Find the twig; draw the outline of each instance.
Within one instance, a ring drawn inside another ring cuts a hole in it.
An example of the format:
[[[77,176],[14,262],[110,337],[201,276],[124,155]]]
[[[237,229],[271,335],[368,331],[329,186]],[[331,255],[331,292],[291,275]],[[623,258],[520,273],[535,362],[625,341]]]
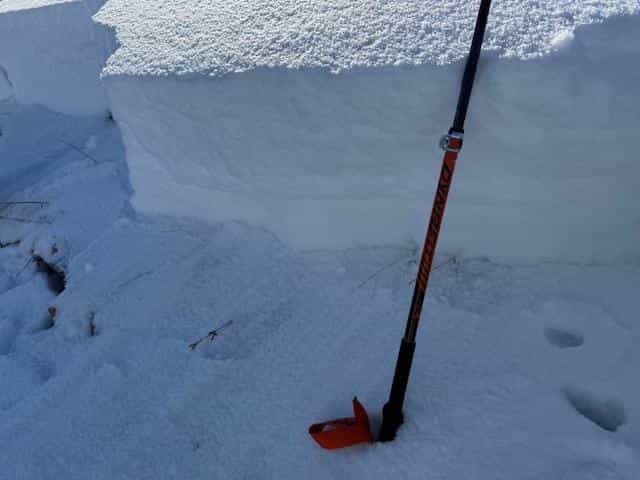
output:
[[[0,243],[0,249],[9,247],[10,246],[20,245],[21,240],[17,239],[19,240],[11,241],[4,243],[1,240]]]
[[[62,143],[66,145],[92,161],[97,165],[99,163],[97,159],[78,147],[71,143],[67,142],[63,140],[58,140]]]
[[[453,255],[445,261],[434,267],[433,267],[432,271],[436,271],[450,263],[457,263],[457,256]],[[411,285],[415,283],[415,278],[408,283]]]
[[[6,206],[17,205],[37,205],[44,206],[49,204],[49,202],[45,201],[12,201],[8,202],[0,202],[0,205]]]
[[[382,267],[377,270],[366,279],[359,284],[356,288],[357,289],[361,288],[381,273],[386,270],[391,268],[408,259],[409,258],[405,256],[392,262]]]
[[[458,260],[457,256],[453,255],[450,258],[445,261],[434,267],[434,271],[439,269],[450,263],[456,263],[459,261]]]
[[[7,220],[24,223],[34,223],[51,224],[52,222],[48,220],[43,220],[29,219],[18,217],[11,217],[2,215],[0,218],[1,219]]]
[[[219,336],[219,332],[233,323],[233,321],[229,320],[216,329],[212,330],[205,335],[189,345],[188,348],[193,351],[200,343],[207,339],[213,341],[215,337]]]

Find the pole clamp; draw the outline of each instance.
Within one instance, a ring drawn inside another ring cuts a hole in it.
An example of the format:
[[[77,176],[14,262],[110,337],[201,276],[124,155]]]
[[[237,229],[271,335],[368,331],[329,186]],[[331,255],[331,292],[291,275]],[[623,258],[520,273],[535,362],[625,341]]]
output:
[[[460,152],[463,142],[464,134],[460,132],[454,131],[450,131],[449,133],[444,135],[440,138],[439,145],[442,150],[449,152]]]

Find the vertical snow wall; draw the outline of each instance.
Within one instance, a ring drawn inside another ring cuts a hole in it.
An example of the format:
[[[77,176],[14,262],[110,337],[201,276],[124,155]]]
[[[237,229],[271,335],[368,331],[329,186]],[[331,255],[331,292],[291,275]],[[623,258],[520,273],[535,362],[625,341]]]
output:
[[[108,109],[107,98],[100,80],[100,73],[107,59],[116,47],[115,37],[112,30],[94,23],[91,18],[105,0],[4,0],[0,5],[0,99],[12,96],[19,102],[25,104],[39,104],[64,113],[85,115],[105,113]]]
[[[219,77],[195,76],[105,76],[109,102],[98,74],[116,45],[114,31],[91,21],[103,0],[5,0],[0,6],[0,98],[12,95],[21,103],[39,103],[64,113],[93,114],[112,108],[123,130],[135,192],[134,203],[140,210],[190,216],[213,220],[242,220],[262,225],[298,248],[326,248],[421,241],[442,156],[434,145],[451,122],[462,65],[364,69],[333,74],[320,70],[261,69]],[[623,17],[579,29],[573,41],[551,56],[525,62],[484,56],[470,112],[465,147],[461,156],[443,231],[442,249],[509,260],[543,260],[611,261],[640,258],[640,169],[633,137],[640,119],[639,17]]]
[[[123,130],[135,196],[134,205],[140,210],[198,217],[210,220],[243,220],[262,225],[298,248],[328,248],[422,240],[442,155],[435,145],[452,121],[462,64],[349,71],[337,75],[320,70],[261,69],[219,78],[166,76],[160,77],[108,76],[104,79],[114,114]],[[442,250],[519,261],[557,260],[608,261],[640,258],[640,157],[636,144],[640,111],[640,18],[623,17],[579,29],[570,43],[552,55],[537,60],[521,61],[483,57],[470,109],[465,146],[460,157],[443,230]]]

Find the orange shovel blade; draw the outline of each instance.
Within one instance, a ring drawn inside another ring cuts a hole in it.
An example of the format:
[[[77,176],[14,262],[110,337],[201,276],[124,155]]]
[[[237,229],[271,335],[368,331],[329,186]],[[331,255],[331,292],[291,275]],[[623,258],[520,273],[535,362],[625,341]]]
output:
[[[370,431],[368,415],[361,403],[354,397],[353,401],[354,417],[342,418],[320,423],[313,424],[309,428],[309,433],[319,445],[326,449],[337,449],[346,447],[360,443],[370,443],[374,441]]]

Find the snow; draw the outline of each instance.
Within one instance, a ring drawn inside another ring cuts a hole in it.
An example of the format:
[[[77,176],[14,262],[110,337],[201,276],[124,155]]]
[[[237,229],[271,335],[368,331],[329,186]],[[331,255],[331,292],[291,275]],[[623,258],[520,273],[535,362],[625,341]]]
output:
[[[551,47],[555,50],[559,50],[564,48],[568,48],[573,40],[574,40],[575,36],[571,31],[566,30],[560,32],[552,39],[551,43]]]
[[[407,420],[396,442],[329,453],[319,449],[305,431],[311,422],[349,414],[351,396],[357,394],[368,408],[375,429],[387,395],[416,267],[417,250],[409,245],[297,252],[264,229],[237,222],[203,223],[194,220],[135,214],[125,199],[130,193],[122,143],[114,124],[101,117],[77,118],[5,102],[1,104],[0,191],[3,201],[46,200],[46,206],[2,206],[1,242],[22,241],[0,249],[0,468],[7,478],[392,478],[458,478],[501,479],[561,478],[570,480],[637,479],[640,472],[640,391],[636,379],[640,357],[637,306],[638,265],[583,266],[557,262],[518,267],[478,258],[439,255],[428,295],[406,407]],[[29,259],[32,251],[65,270],[67,288],[57,297]],[[190,352],[189,343],[231,319],[231,326]],[[4,219],[21,216],[26,223]],[[47,309],[56,307],[53,322]]]
[[[133,206],[140,211],[193,217],[209,221],[242,220],[267,228],[298,250],[421,242],[440,164],[439,137],[451,124],[462,64],[380,69],[333,74],[320,70],[262,69],[221,78],[202,77],[105,75],[104,79],[114,114],[123,131],[134,194]],[[635,198],[640,187],[640,169],[634,140],[640,101],[639,67],[629,59],[640,56],[640,17],[634,15],[579,29],[568,46],[545,58],[527,61],[506,60],[487,54],[483,59],[468,118],[466,141],[454,183],[441,245],[446,251],[520,262],[560,259],[583,262],[626,261],[640,256],[640,212]]]
[[[0,3],[0,98],[6,98],[10,94],[23,104],[40,104],[60,112],[84,115],[104,114],[108,109],[106,96],[100,81],[99,76],[104,64],[116,45],[111,31],[92,22],[91,16],[103,2],[102,0],[69,0],[63,1],[41,0],[5,0]]]
[[[135,75],[202,74],[217,75],[241,72],[262,67],[298,68],[323,67],[336,72],[353,68],[432,64],[447,64],[461,60],[466,55],[473,29],[478,1],[446,0],[380,2],[375,0],[213,0],[140,0],[133,6],[129,0],[109,0],[95,19],[115,27],[121,46],[109,60],[105,73],[112,75]],[[551,51],[554,38],[560,32],[616,16],[640,12],[639,0],[562,1],[552,0],[505,0],[494,2],[485,48],[511,58],[529,58],[541,56]]]
[[[0,67],[0,100],[4,100],[8,98],[13,95],[13,86],[9,80],[5,70]]]
[[[183,3],[107,1],[94,18],[109,27],[93,24],[91,16],[102,4],[101,0],[46,2],[4,0],[0,19],[7,37],[0,41],[0,98],[12,97],[23,104],[41,104],[57,111],[76,114],[114,114],[123,133],[134,194],[133,205],[139,212],[185,216],[207,221],[239,220],[267,228],[296,249],[335,248],[421,242],[440,155],[433,147],[450,122],[464,53],[473,24],[474,6],[467,2],[438,3],[426,8],[422,2],[392,2],[380,5],[369,2],[197,2]],[[518,2],[497,2],[493,8],[483,63],[471,108],[466,146],[455,181],[442,247],[447,252],[519,262],[560,259],[583,262],[622,262],[639,257],[640,213],[632,200],[640,184],[632,143],[638,95],[637,67],[628,59],[638,55],[638,15],[639,2]]]
[[[0,473],[6,479],[416,478],[499,480],[637,480],[640,476],[640,418],[638,290],[640,283],[640,172],[635,144],[640,96],[639,29],[638,2],[497,1],[467,123],[467,130],[426,301],[405,409],[406,421],[396,441],[329,452],[320,449],[307,434],[309,423],[349,415],[352,396],[359,395],[377,431],[410,301],[420,247],[441,156],[434,145],[450,122],[473,13],[467,2],[407,2],[108,2],[97,16],[116,30],[90,23],[103,1],[0,0]],[[219,335],[191,350],[189,344],[225,324]]]

